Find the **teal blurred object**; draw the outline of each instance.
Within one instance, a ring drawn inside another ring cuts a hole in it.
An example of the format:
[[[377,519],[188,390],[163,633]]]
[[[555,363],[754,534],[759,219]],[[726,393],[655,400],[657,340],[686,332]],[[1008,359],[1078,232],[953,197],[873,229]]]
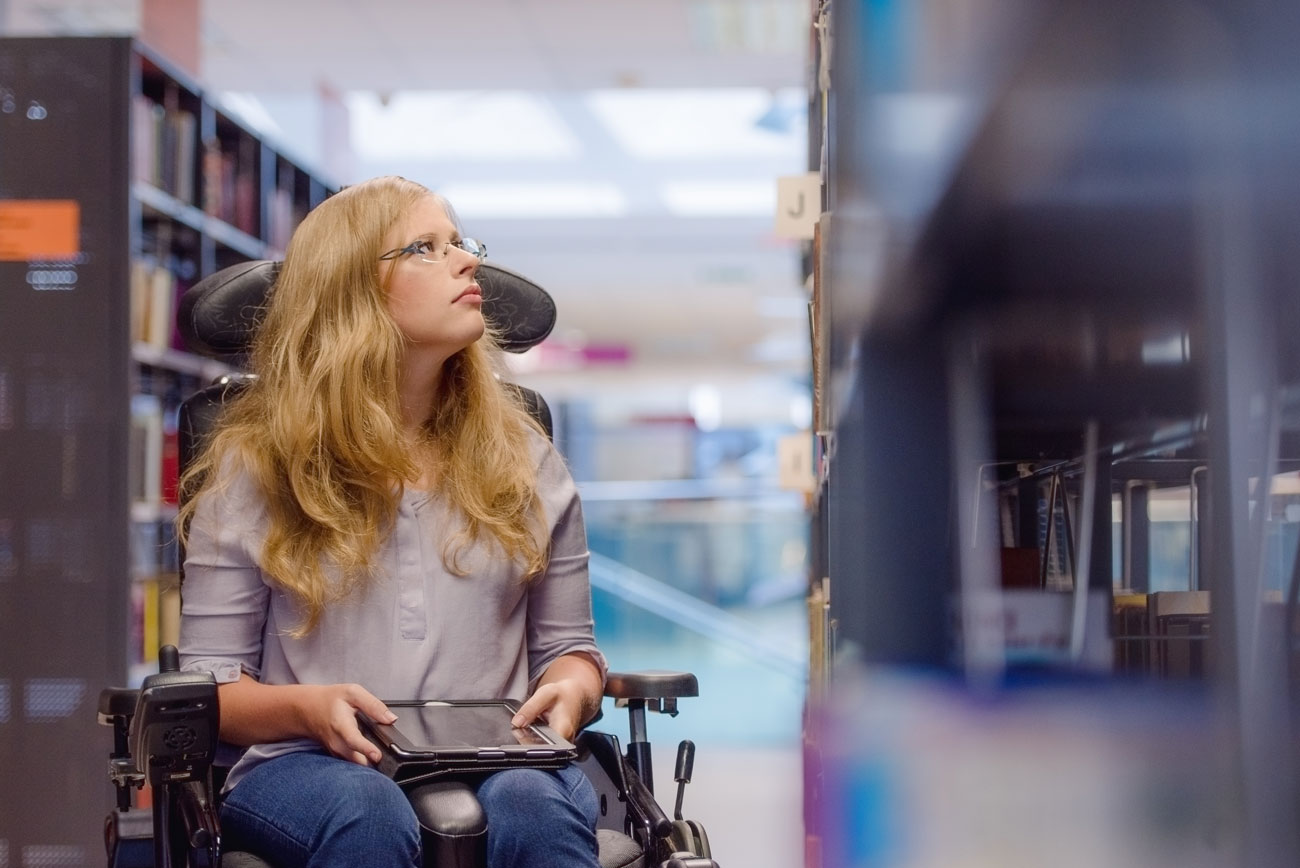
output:
[[[705,480],[680,480],[643,483],[583,484],[581,490],[590,550],[719,607],[760,607],[768,603],[805,597],[807,587],[807,545],[809,538],[809,518],[800,494],[737,481],[734,485]]]
[[[783,601],[756,608],[729,611],[703,602],[656,579],[594,553],[592,560],[593,607],[597,640],[614,669],[634,669],[652,660],[654,668],[691,671],[699,678],[700,697],[681,700],[679,718],[658,714],[652,724],[655,738],[673,741],[688,738],[702,745],[751,746],[795,745],[800,737],[807,676],[807,630],[802,598]]]

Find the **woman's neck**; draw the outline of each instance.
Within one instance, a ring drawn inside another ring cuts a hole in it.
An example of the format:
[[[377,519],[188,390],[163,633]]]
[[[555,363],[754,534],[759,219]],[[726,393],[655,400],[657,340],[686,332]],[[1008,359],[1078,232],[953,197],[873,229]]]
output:
[[[412,358],[408,357],[404,362],[398,388],[403,430],[413,442],[423,442],[426,425],[433,415],[434,404],[439,390],[445,360]]]
[[[445,360],[415,356],[405,360],[399,386],[399,399],[401,403],[402,425],[418,475],[407,483],[411,487],[426,491],[432,490],[436,484],[438,458],[436,446],[428,437],[428,422],[432,417],[440,386]]]

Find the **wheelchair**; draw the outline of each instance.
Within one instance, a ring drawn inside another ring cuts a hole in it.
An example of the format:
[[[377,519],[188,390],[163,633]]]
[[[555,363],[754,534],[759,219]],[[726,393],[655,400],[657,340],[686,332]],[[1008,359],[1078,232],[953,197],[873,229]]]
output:
[[[160,672],[145,678],[140,689],[106,688],[99,696],[98,720],[114,730],[109,775],[116,792],[116,804],[105,821],[105,839],[109,868],[274,868],[253,854],[222,851],[218,813],[219,790],[228,766],[219,762],[217,683],[210,673],[179,672],[176,648],[167,646],[160,650]],[[609,672],[604,694],[629,711],[629,740],[624,751],[616,735],[585,729],[577,735],[578,764],[593,782],[599,800],[598,857],[602,868],[717,868],[703,826],[681,815],[684,790],[691,777],[695,746],[687,740],[679,744],[675,773],[678,794],[672,818],[656,802],[646,721],[648,712],[677,714],[677,699],[699,695],[697,680],[690,672]],[[240,366],[279,268],[278,262],[256,261],[226,267],[187,290],[178,308],[178,326],[190,350]],[[450,776],[410,787],[406,791],[420,823],[424,865],[433,868],[483,868],[487,822],[467,782]],[[483,262],[477,276],[483,291],[483,312],[505,350],[519,353],[543,341],[557,318],[553,299],[538,285],[505,267]],[[193,458],[218,419],[222,404],[246,385],[251,375],[229,375],[182,401],[178,414],[181,468]],[[554,433],[546,400],[532,390],[512,386],[549,435]],[[152,809],[133,808],[133,791],[149,784]]]

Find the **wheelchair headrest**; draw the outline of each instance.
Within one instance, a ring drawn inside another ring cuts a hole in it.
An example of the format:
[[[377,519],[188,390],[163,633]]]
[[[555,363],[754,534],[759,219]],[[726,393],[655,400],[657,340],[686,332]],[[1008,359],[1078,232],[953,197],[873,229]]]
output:
[[[237,360],[247,353],[280,269],[280,261],[259,260],[242,263],[222,269],[204,278],[185,292],[179,304],[177,319],[179,330],[187,345],[194,352],[217,359]],[[547,337],[555,324],[556,312],[554,301],[544,289],[521,275],[501,266],[485,262],[478,267],[477,280],[483,291],[482,315],[497,332],[503,350],[518,353],[535,346]]]

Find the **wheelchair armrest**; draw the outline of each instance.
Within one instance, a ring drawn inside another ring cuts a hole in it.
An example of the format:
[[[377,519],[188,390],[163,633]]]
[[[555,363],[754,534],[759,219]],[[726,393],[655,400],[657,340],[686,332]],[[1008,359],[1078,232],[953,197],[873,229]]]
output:
[[[654,699],[698,696],[698,681],[693,673],[657,670],[649,670],[638,672],[608,672],[604,695],[617,699]]]
[[[698,696],[698,681],[693,673],[658,670],[649,670],[638,672],[608,672],[604,695],[615,699],[618,706],[626,706],[631,702],[643,706],[648,710],[676,715],[676,698]]]
[[[637,672],[608,672],[604,695],[614,698],[618,707],[628,707],[644,722],[644,710],[677,716],[677,698],[698,696],[698,682],[695,675],[685,672],[656,670]],[[643,740],[641,733],[636,732],[640,725],[634,722],[633,742]]]
[[[139,695],[139,689],[133,688],[109,687],[100,691],[98,705],[98,723],[105,725],[113,725],[115,718],[129,718],[134,714]]]

